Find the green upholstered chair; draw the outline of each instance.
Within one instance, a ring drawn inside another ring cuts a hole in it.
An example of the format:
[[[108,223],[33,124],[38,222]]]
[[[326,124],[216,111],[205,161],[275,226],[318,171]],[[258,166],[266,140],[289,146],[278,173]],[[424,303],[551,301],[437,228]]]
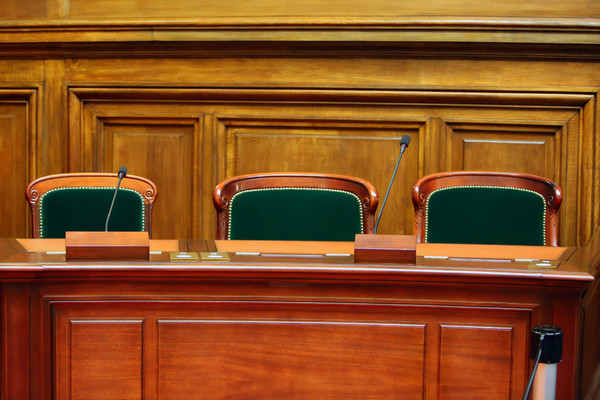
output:
[[[212,196],[217,214],[217,239],[257,240],[297,240],[320,241],[353,241],[356,233],[373,233],[374,216],[378,200],[376,188],[370,183],[358,178],[340,175],[309,173],[265,173],[238,176],[225,180],[217,185]]]
[[[30,183],[25,194],[31,209],[34,238],[65,238],[65,231],[104,231],[106,219],[118,180],[117,174],[107,173],[69,173],[42,177]],[[108,228],[109,231],[147,231],[151,235],[151,220],[153,205],[157,195],[156,186],[148,179],[128,174],[121,182],[119,191],[116,197]]]
[[[556,246],[558,242],[558,230],[557,215],[562,199],[561,188],[555,183],[542,177],[525,174],[478,171],[459,171],[435,174],[423,177],[414,184],[412,194],[415,216],[414,224],[417,241],[421,243],[458,243],[481,244],[531,245],[547,245]]]

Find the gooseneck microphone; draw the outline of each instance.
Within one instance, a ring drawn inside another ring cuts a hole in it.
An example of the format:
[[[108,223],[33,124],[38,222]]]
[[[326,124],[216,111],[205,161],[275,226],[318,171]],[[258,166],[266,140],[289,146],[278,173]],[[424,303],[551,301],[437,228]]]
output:
[[[120,185],[121,181],[127,174],[127,168],[123,166],[121,166],[118,171],[118,181],[113,197],[108,213],[106,220],[105,227],[105,231],[107,232],[108,230],[108,226],[110,218],[115,201]]]
[[[409,135],[403,135],[400,141],[400,147],[401,145],[400,154],[398,160],[391,179],[378,216],[375,225],[374,232],[376,235],[381,216],[387,200],[389,194],[394,180],[403,154],[409,144],[411,139]]]

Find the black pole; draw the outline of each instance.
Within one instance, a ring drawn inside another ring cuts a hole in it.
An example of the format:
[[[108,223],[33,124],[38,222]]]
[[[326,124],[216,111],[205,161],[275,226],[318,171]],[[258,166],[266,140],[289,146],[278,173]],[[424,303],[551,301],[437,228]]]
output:
[[[523,398],[523,400],[527,400],[533,385],[539,363],[548,364],[554,364],[562,361],[562,348],[563,336],[561,328],[548,325],[536,326],[532,331],[532,336],[531,357],[535,360]],[[545,383],[553,386],[547,393],[555,393],[555,389],[556,381]]]

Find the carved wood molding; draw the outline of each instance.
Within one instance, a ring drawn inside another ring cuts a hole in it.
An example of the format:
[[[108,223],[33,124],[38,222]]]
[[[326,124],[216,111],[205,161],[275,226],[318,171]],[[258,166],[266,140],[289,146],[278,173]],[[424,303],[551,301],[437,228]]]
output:
[[[600,18],[529,18],[383,17],[267,17],[249,16],[182,19],[67,20],[16,20],[0,21],[0,57],[115,57],[157,57],[282,56],[302,56],[349,57],[377,55],[383,57],[447,57],[466,56],[478,58],[551,59],[600,59]]]
[[[68,90],[70,94],[81,101],[108,99],[121,100],[192,100],[201,101],[205,100],[218,101],[281,101],[342,103],[363,102],[375,103],[456,105],[531,106],[554,106],[580,108],[597,95],[595,91],[580,92],[548,90],[505,90],[488,88],[484,90],[394,89],[382,90],[362,89],[322,89],[300,88],[238,88],[216,87],[207,88],[149,87],[138,86],[134,88],[106,87],[73,87]]]

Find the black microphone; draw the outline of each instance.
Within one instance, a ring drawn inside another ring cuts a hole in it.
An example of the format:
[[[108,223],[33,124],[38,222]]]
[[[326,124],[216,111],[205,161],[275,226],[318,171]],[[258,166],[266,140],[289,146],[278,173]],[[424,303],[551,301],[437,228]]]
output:
[[[108,227],[109,221],[115,201],[117,193],[119,189],[121,181],[127,174],[127,168],[123,166],[121,166],[118,171],[118,181],[113,197],[108,213],[106,220],[105,227],[105,231],[107,232],[108,231]]]
[[[387,200],[390,191],[397,172],[400,161],[405,150],[408,146],[411,140],[409,135],[403,135],[400,141],[401,149],[399,157],[395,168],[385,196],[378,216],[376,222],[374,232],[376,235],[381,216]]]

